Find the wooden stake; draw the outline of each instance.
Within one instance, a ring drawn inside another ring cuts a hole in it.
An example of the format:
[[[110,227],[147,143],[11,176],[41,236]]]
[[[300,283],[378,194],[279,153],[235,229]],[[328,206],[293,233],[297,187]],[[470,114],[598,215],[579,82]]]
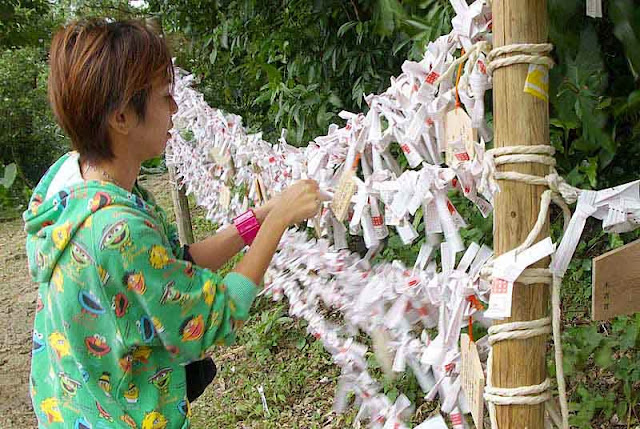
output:
[[[549,144],[549,132],[548,103],[523,92],[528,68],[527,63],[495,69],[493,76],[495,147]],[[500,181],[501,191],[496,197],[494,217],[494,246],[497,256],[521,244],[535,223],[540,207],[540,199],[544,187],[509,181]],[[515,387],[539,384],[546,378],[545,357],[545,347],[548,337],[541,336],[526,340],[502,341],[494,345],[493,370],[493,385],[497,387]],[[516,43],[545,43],[547,38],[547,0],[493,0],[493,31],[495,47]],[[539,319],[547,315],[549,298],[548,285],[525,286],[517,283],[513,294],[512,317],[498,323]],[[544,429],[544,404],[530,406],[514,405],[497,407],[497,418],[499,429]],[[537,164],[511,164],[499,167],[499,171],[514,171],[541,176],[547,174],[548,167]],[[543,230],[539,239],[548,236],[548,223]],[[548,266],[548,259],[535,266]]]
[[[168,166],[169,175],[169,179],[171,186],[171,193],[178,232],[180,241],[182,245],[192,244],[194,240],[193,232],[188,200],[186,195],[184,189],[179,187],[176,178],[176,171],[174,166]]]

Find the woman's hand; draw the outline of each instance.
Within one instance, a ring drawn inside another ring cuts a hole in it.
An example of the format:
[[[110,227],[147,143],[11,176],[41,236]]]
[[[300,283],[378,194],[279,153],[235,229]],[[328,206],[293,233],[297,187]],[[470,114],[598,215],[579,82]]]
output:
[[[284,220],[286,224],[290,226],[298,223],[315,216],[319,213],[321,206],[321,201],[327,198],[321,194],[318,183],[315,180],[308,179],[298,181],[286,189],[272,200],[273,204],[270,215],[276,218]]]
[[[313,180],[301,180],[289,187],[269,202],[273,205],[268,214],[248,252],[233,270],[250,279],[256,284],[260,284],[264,274],[276,250],[282,235],[288,227],[318,214],[321,206],[321,201],[330,198],[327,194],[320,191],[318,183]]]

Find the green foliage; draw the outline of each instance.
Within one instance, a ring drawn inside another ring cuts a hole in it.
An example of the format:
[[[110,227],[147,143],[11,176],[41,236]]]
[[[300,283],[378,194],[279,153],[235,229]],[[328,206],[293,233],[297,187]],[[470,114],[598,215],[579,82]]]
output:
[[[0,119],[0,164],[16,163],[18,180],[16,185],[6,193],[3,206],[16,206],[25,201],[24,187],[32,188],[52,162],[65,151],[66,141],[53,119],[47,102],[46,87],[47,68],[43,49],[36,47],[25,47],[0,52]]]
[[[599,327],[594,324],[568,328],[564,333],[565,350],[564,370],[568,377],[593,380],[587,385],[578,383],[574,391],[577,401],[571,405],[575,413],[571,422],[575,427],[587,429],[593,427],[594,418],[606,422],[614,420],[637,425],[638,419],[633,412],[640,399],[640,352],[638,348],[640,337],[640,313],[633,317],[620,317]]]
[[[638,79],[638,38],[640,34],[640,5],[629,0],[612,0],[605,3],[605,19],[592,20],[584,15],[584,2],[577,0],[551,0],[549,4],[550,14],[550,37],[555,46],[558,64],[551,73],[551,142],[557,150],[558,170],[573,184],[583,188],[602,188],[637,179],[640,168],[640,83]],[[571,406],[575,413],[571,424],[582,429],[620,422],[626,424],[637,424],[639,376],[640,370],[637,338],[639,318],[617,318],[610,324],[597,324],[590,322],[591,292],[591,258],[638,237],[638,233],[606,235],[602,231],[599,222],[589,222],[564,280],[563,305],[568,326],[564,334],[564,368],[568,377]],[[554,217],[553,232],[557,238],[561,232],[559,215]]]
[[[46,0],[8,0],[0,3],[0,49],[27,46],[41,45],[44,41],[49,39],[48,31],[50,24],[50,13],[51,3]]]
[[[342,109],[357,111],[363,109],[363,94],[382,91],[388,86],[390,77],[396,73],[407,56],[419,57],[428,41],[449,30],[451,10],[448,2],[443,0],[415,1],[378,0],[347,3],[339,0],[293,1],[275,2],[251,0],[208,2],[172,2],[150,1],[150,9],[163,17],[165,26],[174,32],[178,64],[200,77],[200,88],[209,104],[242,116],[252,130],[264,132],[267,139],[273,142],[278,138],[282,127],[289,129],[289,141],[300,146],[316,136],[326,133],[327,126],[338,119],[336,114]]]
[[[640,161],[640,106],[638,88],[638,39],[640,35],[640,6],[629,0],[612,0],[606,4],[608,8],[604,19],[594,20],[585,16],[583,0],[551,0],[549,4],[550,20],[550,37],[555,46],[558,64],[551,72],[551,142],[559,152],[556,156],[560,173],[565,175],[570,183],[585,188],[604,187],[636,179]]]
[[[47,101],[46,86],[48,70],[46,62],[48,47],[54,29],[63,22],[74,18],[93,16],[107,16],[122,18],[134,16],[138,11],[130,7],[126,1],[68,1],[51,2],[46,0],[10,0],[0,4],[0,118],[0,164],[14,163],[17,167],[17,180],[13,188],[0,188],[0,210],[4,212],[19,213],[30,194],[30,189],[37,183],[44,172],[68,147],[68,142],[55,122]]]
[[[67,22],[75,19],[98,18],[107,18],[119,20],[145,17],[145,10],[132,6],[127,0],[58,0],[52,11],[52,15],[57,23]]]
[[[4,213],[2,217],[12,217],[18,214],[11,209],[17,194],[20,195],[19,189],[16,193],[16,187],[13,186],[16,180],[17,172],[17,167],[15,163],[12,163],[5,166],[0,163],[0,172],[2,172],[2,177],[0,177],[0,213]]]
[[[304,321],[296,321],[286,316],[286,303],[272,303],[264,298],[258,298],[250,318],[238,334],[238,345],[227,348],[216,348],[215,360],[219,371],[213,389],[208,389],[204,398],[194,402],[192,426],[206,428],[237,427],[259,423],[260,427],[270,428],[287,427],[346,427],[353,419],[353,411],[344,417],[329,416],[325,411],[331,408],[336,380],[341,370],[331,362],[331,357],[324,351],[322,343],[306,336]],[[269,410],[269,415],[263,408],[257,386],[263,386]],[[335,425],[325,426],[328,418],[337,421]]]

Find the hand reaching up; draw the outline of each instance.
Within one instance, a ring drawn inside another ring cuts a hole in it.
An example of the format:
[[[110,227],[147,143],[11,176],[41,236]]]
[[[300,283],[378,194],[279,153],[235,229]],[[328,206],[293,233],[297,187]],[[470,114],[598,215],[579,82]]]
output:
[[[320,191],[318,183],[315,180],[307,179],[296,182],[274,198],[273,207],[269,215],[282,219],[290,226],[296,224],[312,217],[318,214],[323,200],[326,200],[326,196]]]

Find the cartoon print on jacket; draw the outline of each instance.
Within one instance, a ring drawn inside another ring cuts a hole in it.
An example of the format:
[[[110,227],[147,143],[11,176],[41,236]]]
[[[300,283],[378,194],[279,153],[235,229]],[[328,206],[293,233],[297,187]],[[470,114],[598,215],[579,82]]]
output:
[[[61,387],[65,394],[69,396],[75,396],[78,389],[82,387],[82,385],[80,382],[73,379],[68,375],[61,371],[58,375],[60,382]]]
[[[147,380],[162,392],[168,392],[169,383],[170,383],[173,370],[172,368],[164,368],[159,370],[154,374]]]
[[[60,411],[58,398],[51,397],[41,401],[40,408],[42,412],[46,417],[47,423],[60,423],[65,422]]]
[[[203,334],[204,330],[204,323],[202,315],[195,316],[191,316],[185,320],[182,324],[180,328],[180,332],[182,336],[182,341],[195,341],[201,338]]]
[[[130,227],[125,218],[104,227],[102,235],[99,244],[99,250],[102,251],[115,250],[119,253],[125,266],[130,266],[135,258],[137,256],[145,252],[145,248],[140,248],[135,245],[131,237]]]
[[[130,230],[125,220],[121,220],[109,225],[107,225],[104,230],[99,244],[100,250],[109,249],[115,249],[121,251],[132,246],[133,244],[130,238]]]
[[[145,415],[142,425],[142,429],[166,429],[168,422],[164,415],[156,411],[154,411]]]
[[[64,292],[64,276],[60,267],[56,266],[53,271],[51,280],[57,292]]]
[[[55,352],[59,361],[62,358],[71,354],[70,350],[70,346],[66,338],[62,333],[58,332],[53,332],[49,337],[49,342],[51,347]]]
[[[110,204],[111,202],[111,198],[109,194],[105,192],[97,192],[89,201],[89,209],[92,213]]]
[[[124,397],[128,403],[134,404],[138,402],[139,396],[139,388],[133,383],[129,383],[129,385],[127,389],[124,393]]]
[[[78,270],[88,267],[90,265],[95,263],[93,259],[89,253],[84,246],[84,245],[75,240],[71,240],[70,247],[71,245],[71,255],[73,260],[77,266]]]
[[[169,263],[170,259],[166,250],[167,249],[161,246],[155,245],[150,249],[149,256],[149,262],[153,268],[157,269],[161,269],[166,267]]]
[[[89,315],[94,318],[99,316],[105,313],[105,308],[101,304],[100,300],[90,291],[81,290],[78,296],[78,300],[82,308],[82,312]]]
[[[159,429],[188,428],[190,414],[183,365],[200,358],[214,343],[231,343],[234,339],[233,321],[246,319],[257,289],[251,281],[236,273],[231,273],[224,277],[184,260],[175,227],[166,223],[166,216],[137,184],[131,193],[111,183],[96,181],[83,182],[79,172],[78,155],[72,152],[60,158],[38,184],[24,216],[30,273],[39,286],[34,322],[30,390],[35,412],[41,426],[66,427],[77,429],[120,427]],[[66,181],[63,189],[49,189],[55,176],[65,170],[65,177],[78,177]]]
[[[98,380],[98,384],[100,388],[105,394],[106,396],[111,397],[111,373],[104,371]]]
[[[35,354],[40,352],[44,350],[45,349],[45,345],[43,337],[43,335],[36,330],[34,328],[32,339],[32,353]]]
[[[54,228],[52,234],[53,238],[53,242],[56,248],[60,250],[64,249],[68,243],[70,239],[70,232],[72,226],[70,222],[66,222],[61,225]]]
[[[99,358],[103,357],[111,351],[110,347],[107,343],[105,337],[99,334],[94,334],[94,335],[86,337],[84,341],[86,347],[90,355]]]
[[[127,286],[128,289],[133,291],[143,296],[146,291],[146,285],[144,276],[141,272],[129,271],[125,273],[122,283]]]

